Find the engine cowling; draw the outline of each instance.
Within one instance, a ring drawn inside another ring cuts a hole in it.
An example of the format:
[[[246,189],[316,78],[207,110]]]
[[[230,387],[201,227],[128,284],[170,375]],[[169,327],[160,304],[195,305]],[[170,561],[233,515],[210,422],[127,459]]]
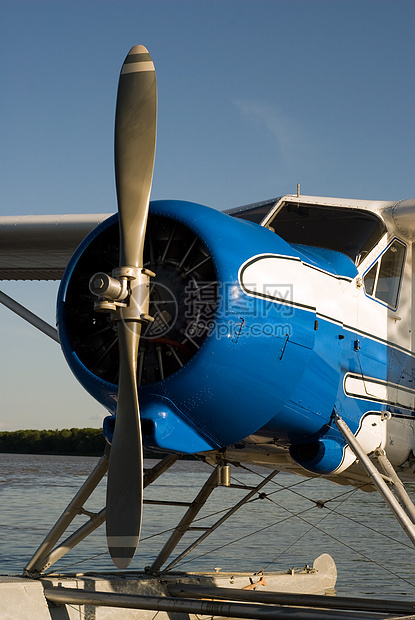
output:
[[[255,257],[266,255],[280,257],[296,255],[294,249],[274,233],[257,225],[196,204],[176,201],[151,202],[145,249],[145,266],[157,275],[151,279],[150,312],[155,321],[144,326],[140,344],[137,373],[141,417],[145,444],[154,447],[185,452],[194,452],[225,447],[253,434],[270,420],[284,414],[284,407],[299,381],[310,357],[315,336],[314,326],[315,316],[310,309],[284,313],[285,306],[243,286],[241,280],[242,266]],[[116,331],[109,315],[94,311],[95,296],[89,290],[89,279],[99,271],[109,273],[118,265],[118,235],[117,216],[112,216],[95,229],[81,244],[72,258],[63,277],[58,297],[57,320],[62,349],[73,373],[88,392],[114,414],[117,400],[118,354]],[[285,434],[314,433],[321,427],[321,419],[311,418],[298,429],[297,421],[290,414],[282,425]],[[275,282],[285,282],[285,273],[275,273]]]

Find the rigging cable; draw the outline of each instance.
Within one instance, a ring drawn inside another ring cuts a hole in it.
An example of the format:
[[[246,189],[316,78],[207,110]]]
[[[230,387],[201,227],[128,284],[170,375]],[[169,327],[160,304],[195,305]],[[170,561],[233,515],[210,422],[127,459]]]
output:
[[[315,529],[362,557],[365,561],[369,561],[385,571],[412,586],[415,583],[406,579],[385,566],[344,542],[337,538],[333,535],[301,516],[319,505],[316,501],[295,491],[289,486],[283,486],[274,480],[270,481],[281,488],[269,494],[261,493],[262,497],[256,498],[247,503],[251,503],[259,499],[267,499],[283,510],[290,513],[289,516],[271,524],[258,529],[250,533],[212,549],[190,559],[179,562],[179,566],[213,553],[263,531],[286,521],[294,517],[296,517],[305,523],[311,526],[306,533],[299,538],[302,538],[311,530]],[[296,513],[279,504],[268,496],[279,491],[284,490],[290,491],[313,503],[313,506]],[[343,503],[352,496],[360,488],[356,488],[342,493],[337,497],[348,496],[340,503]],[[401,542],[364,524],[358,523],[363,526],[398,543]],[[240,466],[251,473],[264,478],[261,473],[255,472],[244,466]],[[327,508],[330,513],[334,513],[344,517],[341,513],[337,513],[335,508]],[[308,482],[308,478],[306,480],[294,483],[292,486],[297,486],[302,483]],[[325,501],[321,507],[326,507],[325,504],[330,501],[335,501],[335,497]],[[400,543],[413,550],[414,549],[405,543]],[[330,515],[325,515],[319,522]],[[207,517],[201,517],[200,520]],[[297,543],[298,539],[292,546]]]

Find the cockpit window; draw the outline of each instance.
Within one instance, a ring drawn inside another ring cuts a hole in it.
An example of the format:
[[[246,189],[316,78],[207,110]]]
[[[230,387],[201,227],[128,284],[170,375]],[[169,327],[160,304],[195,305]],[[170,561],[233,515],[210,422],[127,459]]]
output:
[[[363,210],[339,207],[293,203],[287,202],[278,210],[273,219],[266,223],[267,227],[271,229],[289,243],[305,245],[338,251],[349,256],[355,265],[359,265],[380,239],[386,231],[385,224],[374,214]]]
[[[280,198],[275,198],[263,202],[247,205],[226,210],[224,212],[231,216],[249,221],[260,224],[276,204]]]
[[[396,239],[388,248],[379,259],[369,270],[365,275],[363,279],[366,295],[373,296],[390,307],[396,308],[398,303],[398,298],[404,263],[406,246],[400,241]]]

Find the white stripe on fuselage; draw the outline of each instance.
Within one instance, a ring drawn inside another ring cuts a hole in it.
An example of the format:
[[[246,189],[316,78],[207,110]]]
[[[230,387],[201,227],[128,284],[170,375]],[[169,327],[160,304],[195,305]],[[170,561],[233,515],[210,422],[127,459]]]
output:
[[[358,376],[352,373],[347,373],[344,378],[344,391],[346,395],[356,398],[380,402],[387,404],[409,409],[413,411],[415,407],[415,390],[407,388],[397,384],[380,380],[372,377],[362,376]]]
[[[355,281],[320,269],[312,265],[305,263],[298,257],[287,257],[283,255],[275,255],[266,254],[253,256],[240,267],[238,276],[241,287],[248,296],[264,299],[269,299],[283,305],[295,307],[305,311],[316,313],[316,317],[338,325],[348,332],[366,337],[382,345],[393,348],[413,357],[415,354],[408,348],[388,339],[384,325],[378,325],[378,321],[373,321],[371,332],[359,329],[357,317],[357,302],[359,291]],[[362,291],[362,302],[371,304],[374,300],[367,300]],[[291,286],[292,295],[288,298],[286,291],[286,286]],[[376,308],[377,311],[383,311],[386,317],[388,308]]]
[[[317,318],[335,324],[348,333],[366,338],[388,349],[399,351],[413,358],[415,354],[407,348],[389,340],[387,332],[388,307],[372,306],[373,300],[368,299],[356,281],[335,275],[303,262],[300,258],[265,254],[255,256],[244,263],[239,270],[239,281],[244,292],[250,296],[274,301],[279,304],[297,308],[306,312],[314,312]],[[347,396],[370,400],[409,409],[413,411],[415,407],[415,390],[369,376],[364,376],[364,368],[362,375],[346,374],[344,382],[344,391]],[[372,324],[373,332],[369,333],[358,328],[358,305],[361,310],[360,314],[371,312],[373,317]],[[289,300],[286,294],[287,286],[291,286]]]

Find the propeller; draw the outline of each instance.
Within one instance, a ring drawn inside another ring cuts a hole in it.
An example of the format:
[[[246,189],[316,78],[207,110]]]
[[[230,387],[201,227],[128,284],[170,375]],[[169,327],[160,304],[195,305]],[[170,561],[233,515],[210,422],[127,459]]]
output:
[[[114,564],[119,568],[128,568],[138,544],[141,525],[143,486],[143,454],[136,373],[139,342],[142,323],[151,320],[148,314],[149,302],[149,277],[154,274],[143,268],[143,252],[153,172],[156,136],[157,96],[155,69],[150,55],[144,46],[139,45],[131,48],[122,67],[119,80],[115,122],[115,171],[119,219],[120,241],[120,265],[110,276],[106,274],[95,274],[90,280],[90,290],[101,298],[94,306],[99,311],[110,311],[117,324],[119,348],[119,375],[118,398],[115,428],[110,454],[107,487],[107,506],[106,527],[108,547]]]

